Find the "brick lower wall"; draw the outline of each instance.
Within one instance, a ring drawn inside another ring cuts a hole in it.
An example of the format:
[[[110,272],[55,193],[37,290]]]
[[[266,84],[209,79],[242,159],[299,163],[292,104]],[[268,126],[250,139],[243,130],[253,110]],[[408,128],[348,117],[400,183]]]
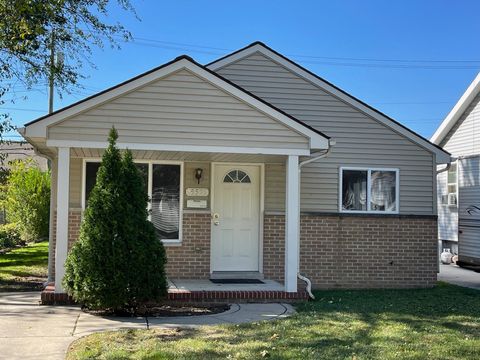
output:
[[[399,288],[430,287],[436,283],[437,271],[437,221],[435,217],[405,216],[380,217],[374,216],[305,215],[301,215],[301,224],[300,267],[302,272],[311,279],[314,288]],[[267,256],[284,260],[284,215],[265,215],[264,241],[265,247],[264,273],[274,279],[283,280],[284,265],[279,267],[276,260],[267,260]]]
[[[209,277],[210,267],[210,229],[211,225],[209,213],[183,213],[183,240],[181,246],[171,245],[165,246],[168,261],[166,267],[167,276],[174,278],[205,279]],[[82,212],[80,209],[70,209],[69,213],[68,234],[68,250],[72,247],[73,243],[78,239],[80,228]],[[52,279],[55,279],[55,252],[53,255],[53,273]],[[56,233],[54,230],[52,245],[55,247],[56,241]],[[53,229],[56,229],[56,215],[54,218]]]
[[[80,230],[82,211],[81,209],[69,209],[68,226],[68,249],[70,250],[73,244],[78,238]],[[56,210],[53,219],[53,226],[52,245],[55,250],[56,242]],[[53,252],[52,275],[52,280],[56,279],[55,278],[55,252]]]
[[[210,245],[211,217],[210,213],[195,213],[185,212],[183,215],[182,243],[178,246],[165,246],[167,257],[166,273],[170,278],[189,279],[208,279],[210,275]]]
[[[301,251],[300,260],[301,272],[311,279],[315,288],[400,288],[433,286],[436,282],[437,264],[437,220],[433,217],[407,216],[355,216],[321,215],[301,215]],[[199,213],[184,212],[183,217],[183,237],[181,246],[165,246],[168,260],[166,268],[167,275],[172,278],[191,279],[208,279],[210,271],[210,238],[211,222],[209,213]],[[284,254],[285,228],[283,215],[264,215],[263,260],[264,278],[284,282]],[[70,209],[69,214],[69,249],[78,237],[81,219],[81,209]]]

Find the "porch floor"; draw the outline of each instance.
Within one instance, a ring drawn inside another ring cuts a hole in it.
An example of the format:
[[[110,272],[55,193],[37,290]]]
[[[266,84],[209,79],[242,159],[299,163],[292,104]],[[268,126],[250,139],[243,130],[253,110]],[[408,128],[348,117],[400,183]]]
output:
[[[216,284],[207,279],[194,280],[192,279],[173,279],[168,279],[169,292],[187,292],[208,291],[206,292],[215,291],[284,291],[284,286],[281,284],[273,280],[262,280],[264,284]]]

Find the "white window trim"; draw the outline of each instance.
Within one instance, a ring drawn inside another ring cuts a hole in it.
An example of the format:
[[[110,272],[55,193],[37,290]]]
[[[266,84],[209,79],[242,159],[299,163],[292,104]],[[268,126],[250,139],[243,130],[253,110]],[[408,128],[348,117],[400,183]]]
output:
[[[163,239],[161,240],[164,245],[177,246],[182,244],[183,234],[183,213],[184,211],[183,207],[184,177],[184,162],[180,161],[156,160],[151,160],[133,159],[135,163],[143,163],[148,164],[148,192],[149,200],[152,196],[153,174],[153,165],[159,164],[160,165],[180,165],[180,184],[179,229],[179,239]],[[83,158],[82,173],[81,195],[82,213],[85,209],[86,181],[86,164],[89,162],[101,162],[101,157],[96,158]],[[148,210],[152,209],[150,200],[148,204]],[[149,219],[150,221],[150,214]]]
[[[456,167],[456,182],[454,183],[449,183],[449,174],[448,174],[450,169],[446,171],[446,185],[447,203],[445,204],[441,202],[443,206],[454,208],[458,207],[459,186],[459,161],[452,161],[451,165],[455,165]],[[455,192],[457,203],[458,204],[452,205],[448,204],[449,187],[449,185],[455,185]]]
[[[339,181],[338,202],[339,212],[349,214],[375,214],[384,215],[395,214],[399,214],[400,204],[400,177],[398,168],[388,168],[366,167],[339,167]],[[391,171],[396,173],[396,210],[390,211],[371,210],[371,205],[370,201],[371,197],[371,171]],[[352,170],[367,171],[367,210],[344,210],[342,202],[343,194],[343,170]]]

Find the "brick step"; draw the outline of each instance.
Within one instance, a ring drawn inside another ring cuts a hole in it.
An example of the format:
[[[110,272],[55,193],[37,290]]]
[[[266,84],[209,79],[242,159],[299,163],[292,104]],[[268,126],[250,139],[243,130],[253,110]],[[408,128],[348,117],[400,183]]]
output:
[[[166,303],[173,303],[177,302],[186,303],[204,303],[259,302],[291,302],[308,300],[308,295],[306,291],[301,290],[295,293],[290,293],[282,291],[257,290],[251,291],[213,291],[208,290],[200,291],[191,291],[174,289],[170,289],[166,298],[161,302]],[[41,305],[70,305],[75,304],[74,300],[65,293],[55,293],[54,284],[49,284],[41,294]]]

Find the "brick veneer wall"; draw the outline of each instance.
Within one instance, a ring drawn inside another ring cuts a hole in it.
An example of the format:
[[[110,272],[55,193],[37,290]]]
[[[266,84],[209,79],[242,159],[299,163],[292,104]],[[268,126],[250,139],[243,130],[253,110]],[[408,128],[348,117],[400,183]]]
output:
[[[405,288],[433,286],[436,282],[437,266],[437,217],[419,216],[358,216],[318,215],[301,215],[301,227],[300,264],[301,272],[312,280],[314,288]],[[284,215],[266,215],[264,234],[264,273],[272,278],[282,280],[284,275],[284,267],[276,264],[282,264],[284,257]],[[271,261],[268,257],[281,260]]]
[[[183,215],[183,240],[181,246],[171,245],[165,246],[168,261],[166,268],[167,275],[173,278],[208,279],[210,270],[210,229],[211,225],[210,218],[210,213],[193,213],[185,212]],[[78,239],[80,228],[82,212],[81,209],[70,209],[69,213],[68,236],[68,249],[70,249],[74,242]],[[53,226],[54,231],[52,244],[55,248],[56,240],[56,217],[55,215]],[[53,280],[55,277],[55,252],[53,255]]]
[[[209,212],[184,212],[183,217],[183,233],[181,246],[166,246],[167,260],[166,271],[168,276],[172,278],[189,279],[208,279],[210,274],[210,243],[211,221],[211,216]]]
[[[68,224],[68,249],[70,250],[73,244],[78,238],[80,230],[81,220],[82,214],[82,210],[80,209],[71,208],[69,211]],[[53,228],[52,245],[55,249],[56,243],[56,210],[53,219]],[[55,251],[53,253],[52,273],[53,272],[52,276],[52,280],[55,279]]]

